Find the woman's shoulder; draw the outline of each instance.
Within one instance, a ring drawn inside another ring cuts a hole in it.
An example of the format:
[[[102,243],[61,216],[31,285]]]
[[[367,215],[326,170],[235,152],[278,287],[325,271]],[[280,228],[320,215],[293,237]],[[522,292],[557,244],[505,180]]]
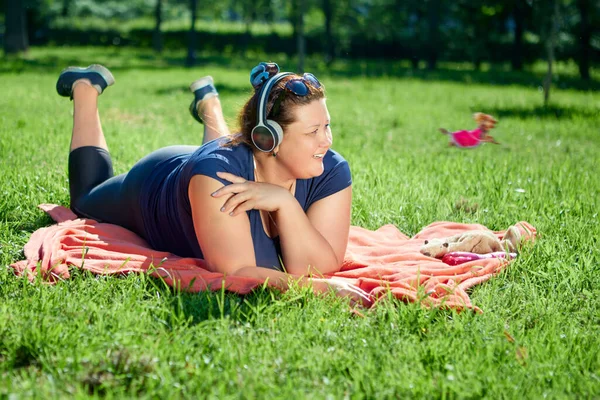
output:
[[[326,154],[323,160],[324,170],[322,174],[303,182],[305,189],[304,195],[306,200],[301,203],[306,210],[315,202],[340,191],[352,185],[352,178],[348,162],[340,154],[335,151],[330,149]]]
[[[217,159],[229,164],[233,164],[246,165],[249,160],[251,160],[252,154],[251,150],[244,144],[231,145],[231,137],[221,137],[206,143],[200,147],[192,157],[197,162],[203,160]]]
[[[335,169],[342,168],[349,170],[349,165],[345,158],[341,154],[330,148],[323,159],[324,169],[324,173]]]
[[[199,174],[215,177],[217,171],[222,171],[232,173],[244,177],[249,174],[249,170],[248,166],[252,163],[252,152],[245,144],[231,145],[231,138],[227,137],[222,137],[206,143],[199,148],[188,160],[185,169],[186,175],[190,177],[194,175]]]
[[[226,158],[247,159],[251,157],[251,150],[244,144],[232,144],[232,138],[228,136],[220,137],[204,144],[198,149],[195,155],[198,158],[209,158],[216,154]]]

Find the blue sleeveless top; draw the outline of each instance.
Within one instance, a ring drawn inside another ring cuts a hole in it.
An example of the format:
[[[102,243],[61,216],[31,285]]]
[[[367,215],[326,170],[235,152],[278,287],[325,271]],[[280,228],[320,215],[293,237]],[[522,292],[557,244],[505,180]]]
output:
[[[203,258],[203,254],[196,238],[188,194],[188,188],[191,178],[198,174],[208,176],[226,185],[232,183],[217,177],[216,172],[228,172],[250,181],[254,181],[254,161],[251,149],[244,144],[231,147],[222,146],[230,139],[221,137],[203,145],[193,152],[178,155],[165,160],[155,167],[151,177],[143,186],[140,201],[140,207],[144,223],[145,235],[149,243],[154,249],[171,252],[183,257]],[[329,150],[323,158],[324,171],[319,177],[296,180],[295,198],[306,212],[313,203],[348,187],[352,183],[350,170],[347,161],[335,151]],[[280,270],[283,270],[280,259],[281,253],[278,237],[271,238],[266,235],[259,210],[251,210],[247,212],[249,220],[257,266]]]

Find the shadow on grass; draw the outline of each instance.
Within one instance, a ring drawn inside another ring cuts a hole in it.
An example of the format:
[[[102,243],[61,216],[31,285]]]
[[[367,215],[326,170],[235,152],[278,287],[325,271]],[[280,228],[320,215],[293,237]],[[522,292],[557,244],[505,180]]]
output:
[[[5,56],[0,61],[0,74],[7,73],[21,73],[31,71],[43,71],[48,72],[52,70],[59,72],[67,66],[81,66],[96,63],[106,64],[112,71],[141,70],[164,70],[176,68],[186,68],[185,54],[171,53],[157,54],[146,49],[124,48],[80,48],[80,52],[73,48],[65,48],[63,53],[59,55],[61,48],[45,48],[49,54],[14,56]],[[213,55],[198,55],[194,68],[213,66],[234,70],[247,68],[252,62],[246,61],[244,57]]]
[[[507,86],[512,85],[538,88],[542,83],[544,76],[530,71],[511,71],[500,66],[494,66],[485,72],[459,66],[454,68],[441,65],[434,71],[423,68],[415,69],[392,62],[374,61],[351,61],[335,64],[327,72],[333,76],[357,77],[355,76],[374,77],[386,76],[409,79],[416,79],[427,82],[453,82],[469,84],[479,84],[497,86]],[[554,85],[561,89],[570,89],[583,91],[600,90],[600,81],[584,81],[576,77],[555,74]]]
[[[183,325],[195,325],[208,321],[228,320],[243,324],[254,321],[255,317],[279,296],[279,292],[270,290],[264,287],[258,287],[248,294],[244,295],[223,290],[212,291],[208,290],[196,292],[172,287],[163,279],[146,275],[148,279],[144,279],[147,292],[154,294],[158,292],[165,303],[165,314],[159,316],[170,329]],[[88,275],[86,271],[75,269],[72,275]]]
[[[276,290],[263,288],[258,287],[251,293],[244,295],[229,292],[213,291],[206,291],[195,293],[187,293],[175,294],[173,297],[173,315],[181,314],[193,325],[206,321],[228,319],[243,324],[249,323],[252,324],[255,320],[268,305],[281,298],[282,294]]]
[[[507,68],[494,65],[487,71],[477,71],[467,64],[440,64],[438,69],[431,71],[424,68],[413,69],[405,61],[385,60],[338,60],[328,67],[319,56],[309,56],[306,61],[306,70],[332,77],[390,77],[404,79],[416,79],[428,82],[455,82],[469,84],[481,84],[497,86],[517,85],[527,87],[540,87],[544,75],[530,71],[512,71]],[[30,71],[45,71],[54,70],[58,72],[68,65],[86,65],[92,63],[104,63],[114,71],[127,70],[162,70],[185,67],[185,51],[157,53],[147,49],[108,47],[67,48],[37,48],[35,54],[22,57],[5,57],[0,63],[0,73],[20,73]],[[261,60],[276,60],[283,69],[293,69],[296,65],[296,60],[283,54],[275,55],[262,54],[251,57],[243,54],[224,55],[198,52],[195,68],[206,67],[215,67],[231,70],[248,70]],[[600,90],[600,81],[594,80],[584,81],[575,76],[555,74],[555,86],[559,88],[585,91]]]
[[[480,107],[481,109],[485,109],[487,113],[491,114],[499,118],[508,117],[514,117],[521,120],[534,118],[541,119],[555,119],[559,120],[564,119],[581,119],[600,118],[600,111],[589,108],[585,108],[569,106],[553,106],[551,105],[546,107],[540,106],[531,108],[519,107]]]
[[[112,71],[131,70],[157,70],[168,69],[186,66],[178,58],[170,57],[152,57],[144,55],[136,55],[132,54],[124,59],[123,54],[108,51],[99,57],[90,57],[85,55],[77,56],[70,54],[63,56],[49,55],[33,58],[14,58],[4,59],[0,66],[0,74],[9,73],[20,73],[32,71],[49,72],[53,70],[57,73],[68,66],[85,66],[94,63],[106,64]]]
[[[251,93],[251,89],[248,84],[248,88],[237,86],[230,85],[226,83],[216,82],[215,81],[215,85],[220,95],[234,95],[245,94],[249,96]],[[175,86],[165,87],[154,89],[154,93],[158,95],[169,95],[181,93],[189,93],[189,89],[187,85],[179,85]]]

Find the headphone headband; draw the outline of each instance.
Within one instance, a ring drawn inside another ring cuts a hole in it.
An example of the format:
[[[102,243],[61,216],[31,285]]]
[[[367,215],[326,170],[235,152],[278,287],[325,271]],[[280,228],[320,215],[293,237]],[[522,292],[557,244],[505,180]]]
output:
[[[290,72],[284,72],[277,74],[264,83],[260,91],[259,96],[258,110],[257,115],[258,119],[257,122],[257,126],[265,125],[267,118],[267,107],[269,95],[273,87],[280,81],[287,76],[294,75]]]
[[[272,152],[279,144],[283,138],[283,129],[277,122],[267,119],[267,106],[270,93],[273,87],[284,78],[294,74],[289,72],[285,72],[276,74],[265,82],[261,88],[258,97],[257,122],[251,133],[251,139],[256,148],[263,152]]]

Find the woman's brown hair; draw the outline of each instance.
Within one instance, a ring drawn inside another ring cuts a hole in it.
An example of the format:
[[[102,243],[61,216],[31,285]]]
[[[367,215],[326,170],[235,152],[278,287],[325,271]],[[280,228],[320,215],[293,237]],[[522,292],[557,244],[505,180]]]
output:
[[[325,91],[323,86],[317,87],[313,86],[310,82],[303,80],[309,91],[307,95],[303,96],[296,95],[285,88],[286,83],[292,79],[302,79],[302,77],[297,75],[290,75],[279,81],[271,90],[267,103],[266,111],[267,119],[275,121],[284,129],[295,121],[293,112],[295,107],[307,104],[315,100],[325,98]],[[260,87],[252,95],[241,110],[238,116],[238,134],[233,135],[231,142],[228,143],[229,147],[244,143],[252,147],[251,133],[257,122],[258,101],[260,92]],[[278,104],[277,110],[273,110],[276,101]]]

